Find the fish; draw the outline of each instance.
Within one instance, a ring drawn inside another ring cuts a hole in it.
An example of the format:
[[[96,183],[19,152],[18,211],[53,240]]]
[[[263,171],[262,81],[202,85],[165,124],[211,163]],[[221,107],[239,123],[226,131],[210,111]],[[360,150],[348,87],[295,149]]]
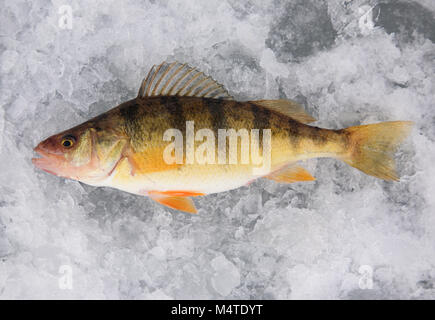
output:
[[[146,196],[167,207],[189,213],[198,213],[192,198],[232,190],[248,184],[257,179],[264,178],[281,183],[292,183],[316,180],[311,174],[299,164],[301,160],[326,157],[338,159],[370,176],[389,181],[399,181],[395,166],[394,155],[399,145],[408,135],[413,125],[412,121],[390,121],[338,129],[319,128],[310,124],[316,120],[295,101],[285,99],[267,100],[237,101],[230,95],[225,87],[206,74],[186,64],[175,61],[154,65],[142,82],[137,96],[81,124],[51,136],[38,144],[33,150],[39,155],[31,160],[36,167],[56,176],[76,180],[94,186],[110,187],[138,195]]]

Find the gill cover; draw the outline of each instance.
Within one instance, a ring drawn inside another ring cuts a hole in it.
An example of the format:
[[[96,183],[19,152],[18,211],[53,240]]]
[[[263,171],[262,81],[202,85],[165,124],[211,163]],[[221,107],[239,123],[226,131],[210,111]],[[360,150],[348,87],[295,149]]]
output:
[[[125,137],[121,137],[117,134],[108,132],[103,130],[99,131],[92,129],[94,138],[94,145],[93,149],[94,155],[98,162],[98,166],[102,173],[107,176],[111,174],[118,164],[122,159],[124,155],[127,144],[127,140]]]
[[[92,152],[93,146],[92,148],[93,142],[92,129],[86,129],[80,136],[75,139],[77,139],[76,146],[72,145],[70,151],[66,150],[65,153],[65,159],[68,160],[71,165],[78,167],[88,164],[92,159]]]

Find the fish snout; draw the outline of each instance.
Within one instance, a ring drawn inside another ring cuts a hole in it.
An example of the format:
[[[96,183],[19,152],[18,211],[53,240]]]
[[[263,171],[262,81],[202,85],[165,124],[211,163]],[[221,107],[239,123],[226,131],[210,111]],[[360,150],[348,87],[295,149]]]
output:
[[[59,162],[58,155],[57,157],[56,152],[53,152],[53,145],[49,138],[38,144],[33,150],[41,157],[32,158],[32,162],[36,167],[49,173],[57,175],[55,171],[58,166]]]
[[[33,147],[33,151],[39,154],[39,155],[43,155],[43,151],[44,149],[42,145],[43,142],[40,142],[34,149]]]
[[[46,155],[50,154],[61,155],[64,153],[61,146],[60,142],[58,141],[59,139],[55,136],[53,136],[39,143],[34,149],[34,151],[40,154],[44,154]]]

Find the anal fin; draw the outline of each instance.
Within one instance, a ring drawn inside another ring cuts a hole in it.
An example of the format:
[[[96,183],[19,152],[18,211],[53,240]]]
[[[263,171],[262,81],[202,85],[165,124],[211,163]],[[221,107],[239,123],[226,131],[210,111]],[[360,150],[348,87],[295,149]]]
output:
[[[314,181],[315,179],[307,170],[299,166],[290,166],[276,171],[266,176],[265,177],[265,178],[276,181],[276,182],[285,183],[292,183],[302,181]]]

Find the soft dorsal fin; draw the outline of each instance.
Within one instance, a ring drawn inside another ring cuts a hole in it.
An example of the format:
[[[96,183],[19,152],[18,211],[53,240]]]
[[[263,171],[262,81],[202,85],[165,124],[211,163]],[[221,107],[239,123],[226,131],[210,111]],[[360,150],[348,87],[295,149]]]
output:
[[[264,177],[277,182],[284,183],[292,183],[300,181],[314,181],[315,179],[307,170],[299,166],[293,165],[276,171]]]
[[[143,81],[138,93],[138,98],[160,96],[187,96],[231,100],[233,99],[224,87],[209,76],[187,65],[176,62],[170,63],[164,62],[159,65],[154,65],[149,72],[147,76]]]
[[[262,100],[250,101],[250,102],[263,107],[273,110],[289,117],[302,123],[309,123],[317,120],[305,112],[302,106],[295,102],[294,101],[281,99],[282,100]]]

